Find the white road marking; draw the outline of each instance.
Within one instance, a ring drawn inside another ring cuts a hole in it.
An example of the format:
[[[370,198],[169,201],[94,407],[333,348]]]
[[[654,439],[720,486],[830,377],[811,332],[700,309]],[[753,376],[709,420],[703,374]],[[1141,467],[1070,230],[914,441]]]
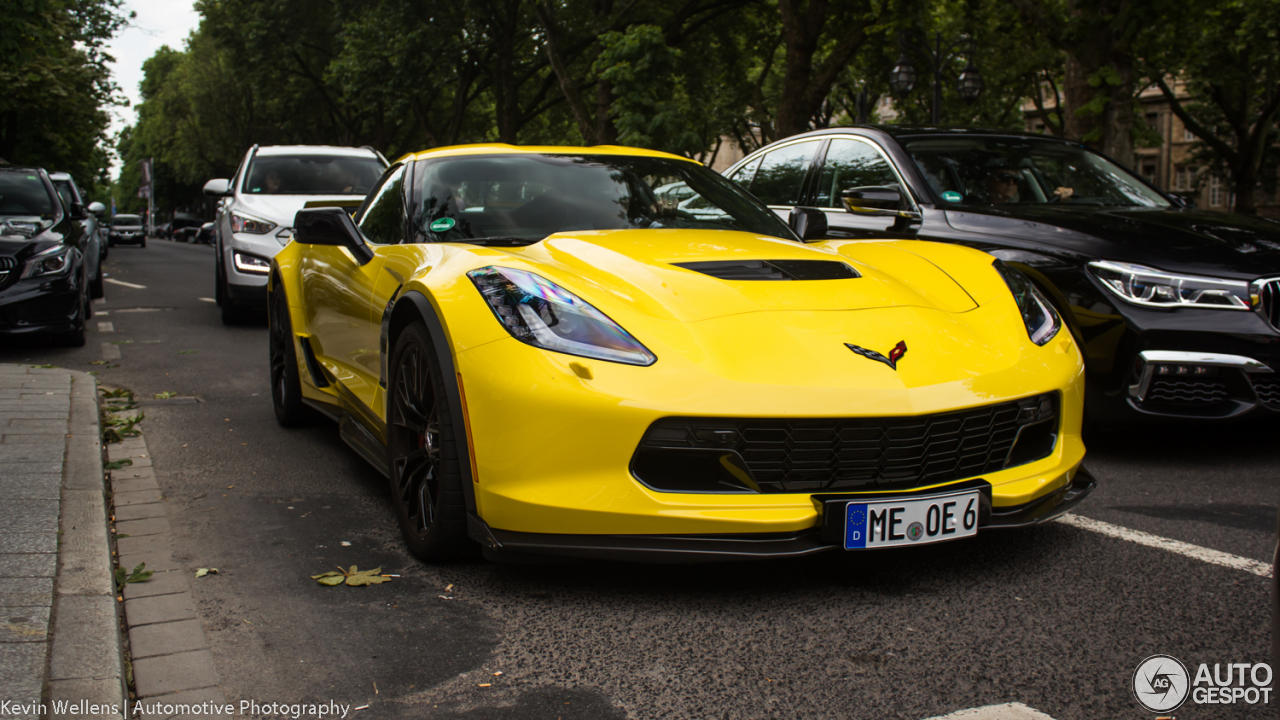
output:
[[[1040,712],[1020,703],[1008,703],[1006,704],[987,706],[962,710],[943,716],[937,716],[926,720],[1055,720],[1050,716]]]
[[[109,342],[101,344],[103,359],[108,360],[121,359],[121,352],[119,346]]]
[[[107,333],[114,332],[114,327],[112,322],[108,321],[99,321],[98,326],[99,332],[103,333]]]
[[[95,316],[104,316],[109,315],[109,311],[98,310],[100,311],[95,311]]]
[[[1151,547],[1159,548],[1208,563],[1245,571],[1267,578],[1272,577],[1273,569],[1271,564],[1210,549],[1072,514],[1067,514],[1058,519],[1059,522],[1112,537]]]
[[[203,297],[199,297],[198,300],[211,303],[216,303],[216,300],[213,298]]]
[[[110,283],[121,286],[137,289],[146,289],[146,286],[123,281],[112,278],[104,278],[104,282]]]

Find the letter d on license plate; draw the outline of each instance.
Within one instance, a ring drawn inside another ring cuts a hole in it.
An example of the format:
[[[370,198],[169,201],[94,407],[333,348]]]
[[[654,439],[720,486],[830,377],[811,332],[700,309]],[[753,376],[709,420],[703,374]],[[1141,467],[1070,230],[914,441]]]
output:
[[[850,502],[845,506],[846,518],[845,548],[851,550],[924,544],[976,535],[980,505],[980,492],[975,490],[938,496],[878,500],[871,502]]]

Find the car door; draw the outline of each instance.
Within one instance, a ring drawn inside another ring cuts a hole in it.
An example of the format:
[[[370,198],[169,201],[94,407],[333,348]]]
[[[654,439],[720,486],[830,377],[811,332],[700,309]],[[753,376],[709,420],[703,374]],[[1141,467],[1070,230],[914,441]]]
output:
[[[818,156],[825,141],[819,137],[784,144],[745,164],[727,176],[737,182],[767,205],[785,221],[789,218],[791,208],[804,202],[811,169],[814,161]]]
[[[897,170],[877,145],[863,138],[847,136],[831,138],[816,176],[812,205],[823,210],[827,217],[828,225],[827,237],[835,239],[888,238],[913,238],[916,233],[905,228],[892,217],[856,214],[848,211],[842,202],[841,193],[855,188],[874,187],[895,187],[903,196],[902,210],[917,210],[908,187]]]
[[[374,293],[385,260],[377,247],[399,243],[403,236],[405,206],[403,200],[403,183],[406,165],[400,165],[385,175],[355,219],[357,226],[374,251],[374,259],[363,265],[359,264],[345,247],[312,245],[304,257],[301,276],[305,305],[309,314],[308,323],[320,348],[314,348],[321,361],[327,363],[338,379],[365,408],[374,408],[379,392],[380,359],[379,348],[381,307],[375,309]]]

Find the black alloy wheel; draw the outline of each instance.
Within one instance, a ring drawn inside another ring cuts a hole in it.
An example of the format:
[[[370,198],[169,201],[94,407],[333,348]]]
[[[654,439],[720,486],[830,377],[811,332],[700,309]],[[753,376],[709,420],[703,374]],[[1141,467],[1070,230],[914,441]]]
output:
[[[93,316],[91,301],[87,288],[82,279],[80,303],[75,321],[76,329],[54,336],[55,344],[62,347],[83,347],[86,343],[87,324]]]
[[[232,299],[227,289],[227,283],[224,269],[218,274],[215,300],[221,300],[217,303],[220,309],[221,322],[225,325],[237,325],[244,322],[246,313],[243,308]]]
[[[440,371],[431,339],[422,324],[415,324],[405,329],[397,341],[392,363],[388,404],[387,443],[393,505],[406,544],[413,555],[421,560],[435,562],[461,559],[475,546],[466,538],[466,511],[460,460],[464,448],[446,399],[445,380]]]
[[[103,258],[100,256],[97,268],[97,277],[91,281],[89,287],[90,295],[92,299],[99,299],[103,298],[105,294],[103,268]]]
[[[273,407],[278,424],[284,427],[297,427],[311,424],[317,417],[317,413],[302,401],[301,379],[286,298],[277,280],[269,301],[269,357]]]

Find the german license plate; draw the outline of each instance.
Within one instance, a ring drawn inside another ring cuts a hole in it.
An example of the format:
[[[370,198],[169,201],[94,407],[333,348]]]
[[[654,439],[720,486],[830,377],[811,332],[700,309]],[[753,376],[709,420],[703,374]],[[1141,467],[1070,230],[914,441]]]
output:
[[[977,533],[980,492],[975,490],[935,496],[879,500],[870,502],[849,502],[846,506],[845,549],[852,550],[926,544],[971,536]]]

